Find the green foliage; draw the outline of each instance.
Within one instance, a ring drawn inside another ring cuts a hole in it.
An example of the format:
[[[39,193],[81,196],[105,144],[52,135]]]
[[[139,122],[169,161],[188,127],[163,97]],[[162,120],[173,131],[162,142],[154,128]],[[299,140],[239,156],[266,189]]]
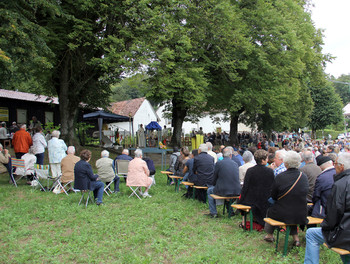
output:
[[[127,78],[124,78],[121,82],[117,84],[113,84],[111,87],[112,94],[111,97],[111,101],[115,102],[133,99],[143,97],[144,95],[143,91],[147,91],[147,85],[145,81],[145,76],[141,74],[137,74]]]
[[[90,124],[82,122],[80,122],[76,124],[77,135],[79,139],[81,145],[84,146],[87,144],[97,143],[96,142],[96,140],[88,135],[90,134],[88,133],[87,133],[89,129],[94,128],[94,126]],[[97,142],[99,143],[98,140]]]
[[[45,123],[45,124],[43,128],[43,133],[45,134],[50,133],[55,130],[60,130],[60,126],[58,125],[59,126],[55,126],[53,122],[49,122]]]
[[[348,103],[350,102],[350,75],[348,75],[342,74],[339,78],[335,79],[333,85],[334,83],[335,90],[339,95],[342,100],[344,106]]]
[[[48,35],[48,31],[37,23],[36,16],[40,16],[49,11],[55,13],[59,13],[58,9],[55,5],[55,1],[29,1],[20,0],[16,1],[1,1],[0,6],[0,18],[1,22],[0,31],[0,70],[1,88],[6,89],[19,89],[27,91],[32,90],[33,92],[33,87],[41,88],[48,82],[49,72],[53,67],[51,59],[55,56],[48,46],[45,40]]]
[[[323,129],[327,126],[333,124],[337,124],[343,120],[342,108],[342,104],[339,95],[335,93],[334,88],[330,82],[327,82],[324,86],[314,87],[310,87],[311,93],[312,98],[314,103],[314,108],[310,118],[309,126],[313,131]]]

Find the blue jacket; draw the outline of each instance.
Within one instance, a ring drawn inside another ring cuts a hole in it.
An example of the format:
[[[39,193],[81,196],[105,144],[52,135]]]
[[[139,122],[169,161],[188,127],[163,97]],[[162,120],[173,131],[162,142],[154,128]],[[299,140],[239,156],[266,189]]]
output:
[[[131,161],[133,158],[125,154],[120,154],[122,155],[117,156],[114,161],[114,164],[116,160],[127,160]]]
[[[94,175],[93,172],[91,165],[87,162],[83,160],[79,160],[75,165],[74,170],[74,177],[75,175],[74,183],[74,187],[75,189],[84,190],[88,190],[88,189],[92,190],[91,181],[95,181],[98,177],[98,175]]]
[[[223,160],[219,161],[215,164],[214,176],[214,180],[213,185],[215,185],[214,194],[222,196],[239,196],[241,192],[241,187],[239,179],[239,171],[238,166],[235,161],[226,156]]]
[[[201,152],[200,154],[194,157],[193,172],[193,183],[198,186],[209,186],[213,185],[214,173],[214,158],[205,152]]]
[[[325,216],[325,209],[327,202],[328,196],[330,195],[332,186],[333,186],[334,181],[333,177],[336,173],[336,172],[335,168],[334,168],[323,171],[316,179],[315,186],[312,201],[314,205],[313,210],[311,216],[320,218],[324,218]]]

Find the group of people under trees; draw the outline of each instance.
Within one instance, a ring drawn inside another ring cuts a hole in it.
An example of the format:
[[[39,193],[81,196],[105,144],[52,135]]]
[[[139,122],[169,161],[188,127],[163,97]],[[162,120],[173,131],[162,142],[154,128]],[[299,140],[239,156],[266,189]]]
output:
[[[10,176],[10,184],[14,184],[16,175],[27,176],[27,184],[33,185],[34,168],[35,164],[44,165],[45,149],[48,148],[48,155],[52,178],[59,179],[62,184],[67,185],[68,191],[73,190],[72,185],[74,181],[74,189],[83,190],[89,190],[93,191],[97,206],[101,205],[105,186],[112,182],[114,185],[114,194],[119,193],[119,185],[120,179],[116,173],[116,160],[125,160],[130,161],[128,168],[127,186],[134,186],[134,184],[145,187],[143,197],[152,197],[148,194],[148,190],[151,186],[154,180],[149,176],[155,174],[155,169],[153,161],[149,158],[143,157],[140,149],[136,149],[134,160],[129,154],[129,149],[124,149],[114,160],[109,157],[109,153],[106,149],[101,152],[101,158],[96,161],[97,174],[94,174],[91,166],[89,162],[91,158],[91,151],[85,149],[80,152],[80,157],[76,156],[74,146],[67,146],[63,140],[59,139],[60,133],[57,129],[52,132],[48,141],[43,132],[41,124],[37,124],[32,128],[33,136],[28,132],[26,124],[22,124],[17,131],[13,134],[12,141],[16,159],[23,159],[25,164],[23,168],[18,168],[12,172],[11,156],[8,150],[0,143],[0,173],[8,172]],[[12,179],[11,175],[15,176]]]
[[[197,186],[204,186],[208,187],[206,195],[208,200],[210,213],[208,215],[213,218],[218,218],[216,206],[217,201],[210,194],[226,197],[240,196],[238,204],[251,206],[254,219],[253,228],[260,230],[264,229],[266,233],[264,240],[268,242],[274,242],[273,232],[274,227],[264,222],[264,218],[266,217],[292,225],[291,232],[293,239],[293,246],[300,247],[297,225],[304,229],[308,222],[307,216],[311,216],[324,219],[320,228],[315,227],[306,229],[306,244],[305,263],[318,263],[319,257],[319,248],[324,242],[330,247],[338,247],[350,251],[350,149],[348,143],[332,145],[322,145],[326,142],[318,142],[316,147],[305,142],[302,149],[297,146],[285,145],[283,149],[271,145],[267,150],[253,146],[241,152],[231,147],[220,146],[216,153],[212,151],[212,143],[208,142],[200,145],[198,150],[189,151],[186,147],[182,147],[180,151],[176,148],[170,158],[170,165],[169,170]],[[199,194],[197,198],[205,202],[204,197]],[[239,226],[246,228],[243,221]],[[346,263],[345,256],[341,258]],[[297,140],[298,144],[304,140]]]

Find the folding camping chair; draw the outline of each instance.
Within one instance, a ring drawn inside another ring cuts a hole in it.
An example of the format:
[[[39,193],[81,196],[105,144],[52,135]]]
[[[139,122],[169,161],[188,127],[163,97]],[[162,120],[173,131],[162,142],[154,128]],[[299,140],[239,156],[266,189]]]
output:
[[[43,180],[47,180],[46,188],[47,187],[49,186],[49,180],[52,179],[49,174],[50,172],[50,167],[51,166],[47,165],[34,164],[34,179],[41,188],[42,190],[46,192],[46,190],[43,186],[43,184],[40,180],[45,181]],[[37,185],[32,183],[32,186],[35,187]]]
[[[129,197],[129,198],[134,195],[135,195],[139,198],[137,199],[143,200],[139,197],[142,196],[142,186],[127,186],[132,190],[132,194]]]
[[[66,192],[65,187],[69,184],[73,182],[74,181],[70,181],[64,185],[63,185],[61,181],[61,176],[63,175],[61,175],[56,178],[49,177],[49,179],[54,181],[54,182],[50,190],[51,192],[55,187],[59,186],[58,187],[59,190],[63,190],[63,192],[67,195],[68,195],[67,190]],[[57,194],[61,193],[61,191],[57,191],[59,192],[54,192]]]
[[[16,187],[17,187],[17,182],[24,177],[26,177],[25,163],[26,162],[22,159],[11,158],[11,177]],[[13,174],[14,168],[23,168],[23,172],[18,176],[20,176],[16,181]]]
[[[126,178],[128,173],[129,160],[116,160],[115,162],[115,166],[116,176]],[[113,193],[111,189],[110,188],[112,183],[114,183],[114,181],[110,181],[106,186],[104,189],[104,192],[109,196],[111,195],[108,193]]]
[[[116,174],[118,177],[122,177],[126,178],[128,173],[129,160],[116,160],[115,166],[116,170]]]
[[[81,198],[78,205],[80,205],[84,198],[86,193],[87,193],[87,194],[85,205],[86,209],[89,201],[89,199],[93,201],[93,199],[91,197],[91,190],[80,190],[74,189],[75,193],[76,191],[80,191],[82,194]]]

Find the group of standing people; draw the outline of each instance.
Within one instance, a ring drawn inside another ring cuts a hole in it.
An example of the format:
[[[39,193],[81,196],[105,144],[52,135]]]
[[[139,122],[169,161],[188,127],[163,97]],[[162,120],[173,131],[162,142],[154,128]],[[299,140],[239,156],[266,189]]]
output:
[[[30,123],[30,134],[27,130],[27,125],[23,124],[19,125],[18,129],[14,129],[15,132],[12,135],[12,141],[11,143],[14,149],[15,154],[15,158],[25,160],[25,173],[28,179],[28,184],[30,184],[34,170],[34,164],[44,165],[45,150],[48,149],[49,159],[52,175],[56,179],[61,173],[61,168],[60,164],[62,159],[66,156],[67,147],[65,143],[62,139],[59,139],[60,133],[58,130],[53,130],[48,141],[43,133],[43,129],[40,122],[34,116]],[[6,163],[9,169],[11,166],[11,156]],[[9,182],[13,182],[11,178]],[[18,174],[18,171],[14,173]]]

